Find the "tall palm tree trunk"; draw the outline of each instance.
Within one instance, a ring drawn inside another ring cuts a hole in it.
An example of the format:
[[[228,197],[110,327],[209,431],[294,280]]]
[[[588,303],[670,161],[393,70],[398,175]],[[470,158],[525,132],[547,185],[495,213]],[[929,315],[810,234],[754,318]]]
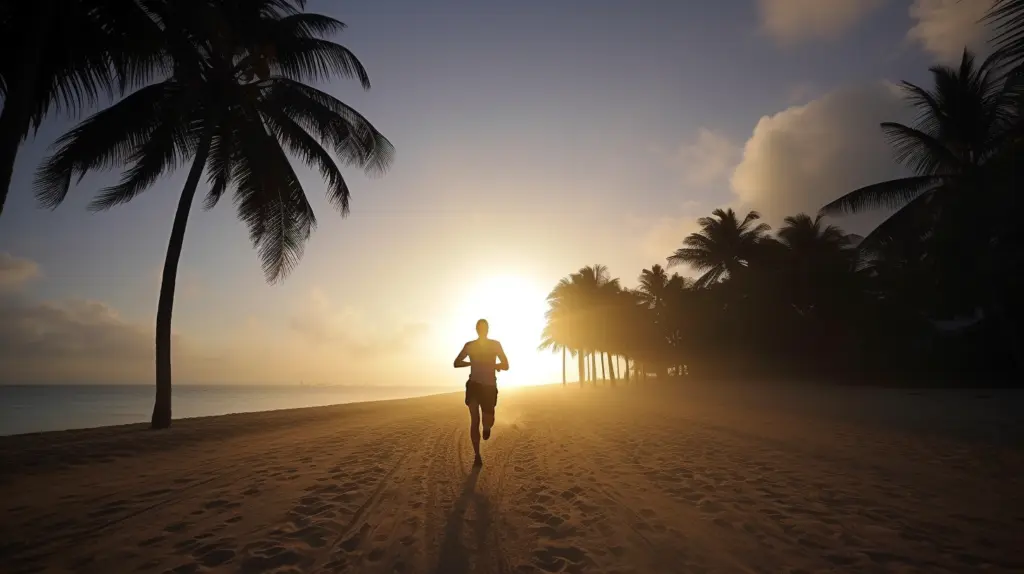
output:
[[[35,24],[35,30],[28,36],[32,38],[32,43],[28,48],[28,53],[21,58],[21,67],[18,83],[10,86],[0,116],[0,218],[3,212],[12,179],[17,153],[30,124],[32,115],[32,107],[38,81],[38,74],[50,27],[50,22],[56,8],[56,0],[40,0],[43,4]]]
[[[212,130],[201,142],[178,203],[174,219],[162,274],[156,322],[156,396],[151,421],[151,429],[167,429],[171,423],[171,390],[172,372],[171,349],[171,325],[177,272],[189,215],[192,203],[209,154]]]
[[[585,360],[584,353],[582,349],[577,349],[578,373],[578,380],[582,389],[586,379],[586,375]]]
[[[602,352],[598,352],[597,359],[598,363],[600,363],[601,377],[602,380],[607,380],[606,363],[606,353]]]
[[[596,370],[595,355],[593,351],[589,352],[590,372],[590,380],[595,387],[597,384],[597,375]]]
[[[610,366],[610,372],[611,380],[613,387],[618,378],[617,373],[618,356],[613,354],[609,354]]]
[[[566,349],[563,345],[562,350],[562,386],[566,386],[567,381],[566,380]]]

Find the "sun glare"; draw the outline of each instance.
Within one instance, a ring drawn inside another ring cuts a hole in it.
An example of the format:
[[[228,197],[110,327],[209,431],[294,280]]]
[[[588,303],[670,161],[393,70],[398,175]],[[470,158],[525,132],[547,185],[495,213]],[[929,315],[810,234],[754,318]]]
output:
[[[518,386],[551,382],[550,356],[542,356],[537,349],[545,322],[546,292],[535,283],[518,276],[492,276],[468,285],[463,293],[452,325],[453,335],[463,342],[475,337],[474,328],[476,321],[481,318],[487,319],[490,325],[490,337],[500,341],[508,356],[512,368],[509,372],[499,373],[499,386]]]

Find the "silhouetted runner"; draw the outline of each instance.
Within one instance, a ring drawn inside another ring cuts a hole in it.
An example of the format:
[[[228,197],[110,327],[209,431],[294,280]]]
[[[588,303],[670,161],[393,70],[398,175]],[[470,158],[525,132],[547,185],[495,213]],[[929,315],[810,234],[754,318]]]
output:
[[[483,422],[483,439],[488,440],[493,425],[498,392],[496,382],[496,371],[509,370],[508,360],[499,341],[487,339],[489,325],[485,319],[480,319],[476,325],[478,338],[465,344],[454,362],[454,368],[471,367],[470,375],[466,385],[465,404],[469,407],[471,418],[470,435],[475,454],[474,465],[483,465],[480,453],[480,433],[481,411]]]

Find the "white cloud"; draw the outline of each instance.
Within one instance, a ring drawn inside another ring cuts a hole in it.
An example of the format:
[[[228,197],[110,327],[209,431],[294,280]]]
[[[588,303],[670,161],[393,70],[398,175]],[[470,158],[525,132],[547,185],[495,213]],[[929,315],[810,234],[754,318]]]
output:
[[[909,13],[915,24],[908,33],[908,38],[918,43],[941,62],[948,63],[958,62],[966,46],[977,54],[985,56],[988,52],[988,42],[991,38],[990,30],[980,21],[994,4],[994,0],[914,0],[909,9]]]
[[[740,149],[721,134],[705,128],[701,128],[693,142],[681,147],[678,154],[686,183],[697,186],[706,186],[726,179],[738,160]]]
[[[267,317],[243,317],[230,337],[223,340],[202,339],[203,334],[173,334],[172,347],[175,382],[202,382],[206,383],[311,381],[331,383],[373,377],[388,384],[423,375],[423,369],[409,362],[395,361],[426,338],[427,326],[417,322],[384,329],[352,308],[338,308],[322,290],[314,290],[303,303],[302,311],[283,324]],[[152,322],[135,322],[121,316],[115,307],[107,303],[74,298],[44,301],[32,297],[29,282],[41,274],[37,263],[6,254],[0,255],[0,383],[150,383],[154,375],[154,327]]]
[[[896,87],[886,83],[876,84],[836,91],[803,105],[795,106],[761,119],[744,147],[743,158],[733,175],[731,183],[741,207],[759,210],[769,223],[777,225],[785,216],[801,212],[814,214],[826,203],[861,186],[903,175],[902,169],[895,163],[890,149],[879,128],[882,121],[907,121],[908,109]],[[855,231],[856,220],[848,220],[841,223]]]
[[[39,266],[34,261],[0,253],[0,287],[7,287],[0,290],[0,382],[17,383],[48,382],[75,383],[138,383],[152,380],[154,355],[154,331],[152,326],[134,323],[121,317],[115,308],[103,302],[75,298],[47,301],[41,301],[30,298],[26,285],[41,274]],[[178,335],[173,335],[172,349],[176,363],[186,365],[183,373],[187,377],[193,369],[206,367],[211,359],[200,354]]]
[[[35,262],[27,259],[19,258],[5,252],[0,252],[0,289],[13,288],[19,287],[25,283],[39,276],[39,267]]]
[[[771,225],[778,225],[783,217],[801,212],[814,214],[826,203],[858,187],[904,175],[903,169],[897,165],[879,127],[882,121],[908,121],[908,110],[898,90],[891,84],[877,83],[871,85],[840,90],[799,106],[794,106],[760,120],[744,148],[743,159],[734,173],[731,184],[741,209],[757,209]],[[838,222],[850,231],[865,232],[879,222],[879,213],[847,217]]]
[[[825,39],[833,39],[840,36],[881,4],[885,0],[758,0],[761,26],[771,36],[782,43],[795,43],[806,40]]]
[[[316,346],[329,346],[336,351],[364,357],[369,357],[406,352],[423,338],[429,327],[421,323],[410,323],[391,330],[382,330],[354,307],[337,307],[322,288],[313,288],[308,298],[291,317],[288,322],[289,328],[310,344]]]

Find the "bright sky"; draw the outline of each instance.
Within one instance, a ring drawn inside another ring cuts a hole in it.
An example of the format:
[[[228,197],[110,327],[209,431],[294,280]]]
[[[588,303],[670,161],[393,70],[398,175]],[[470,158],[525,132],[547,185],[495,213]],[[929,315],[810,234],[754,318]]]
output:
[[[852,188],[897,174],[877,126],[879,121],[907,119],[892,82],[927,82],[927,65],[955,58],[964,43],[980,46],[985,34],[975,23],[990,0],[678,0],[589,0],[494,2],[391,0],[310,1],[311,10],[336,16],[351,26],[339,39],[357,54],[369,71],[374,88],[365,94],[351,81],[325,87],[365,113],[397,146],[397,161],[388,176],[371,180],[351,171],[352,215],[344,221],[324,201],[321,182],[308,171],[304,180],[320,223],[297,270],[281,285],[266,285],[255,253],[227,201],[208,213],[195,206],[186,237],[174,317],[176,382],[228,383],[463,384],[465,373],[451,370],[451,362],[482,315],[509,353],[512,371],[502,374],[501,385],[552,382],[560,377],[560,358],[535,351],[543,321],[544,296],[559,278],[587,264],[603,263],[629,287],[643,268],[661,262],[694,227],[694,219],[720,206],[760,210],[773,224],[786,215],[816,208]],[[118,174],[89,177],[53,213],[35,208],[31,194],[32,173],[50,143],[72,124],[57,117],[21,150],[8,203],[0,223],[0,382],[152,382],[153,329],[160,269],[185,169],[161,182],[131,204],[95,216],[83,210],[92,193]],[[870,217],[838,222],[852,231],[866,231]]]

